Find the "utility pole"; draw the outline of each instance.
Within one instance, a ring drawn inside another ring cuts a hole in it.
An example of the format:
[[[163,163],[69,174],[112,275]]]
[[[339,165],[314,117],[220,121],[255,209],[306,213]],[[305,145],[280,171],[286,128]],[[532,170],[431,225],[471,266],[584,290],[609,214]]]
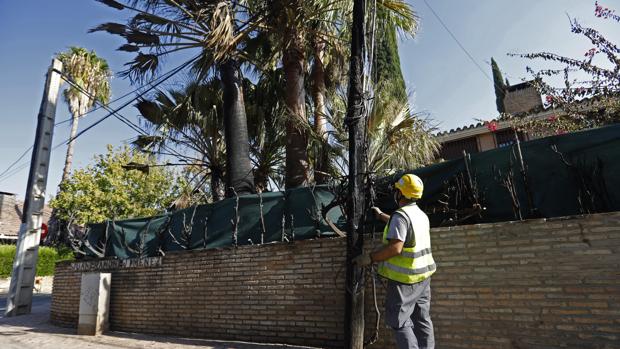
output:
[[[38,116],[38,120],[24,204],[22,212],[22,218],[12,272],[9,292],[6,308],[6,316],[13,316],[31,313],[33,291],[40,238],[44,203],[55,119],[56,108],[61,80],[62,63],[54,58],[47,74],[44,92]]]
[[[365,0],[354,0],[348,98],[346,122],[349,135],[349,160],[347,218],[346,298],[345,303],[345,349],[363,349],[364,339],[364,273],[363,269],[351,263],[352,259],[363,252],[363,227],[365,212],[365,194],[363,190],[366,176],[366,120],[363,75],[364,68],[365,22]]]

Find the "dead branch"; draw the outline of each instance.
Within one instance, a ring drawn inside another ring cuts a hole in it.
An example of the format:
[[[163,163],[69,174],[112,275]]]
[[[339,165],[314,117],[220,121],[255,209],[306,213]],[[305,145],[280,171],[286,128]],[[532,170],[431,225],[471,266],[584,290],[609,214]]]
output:
[[[266,233],[265,223],[264,219],[263,206],[262,192],[258,190],[259,204],[259,208],[260,218],[259,216],[261,228],[260,241],[261,244],[264,244],[264,237]]]
[[[231,219],[232,229],[232,239],[233,245],[234,247],[238,247],[238,236],[239,214],[239,197],[237,193],[233,187],[230,187],[235,196],[235,206],[234,210],[235,218]]]

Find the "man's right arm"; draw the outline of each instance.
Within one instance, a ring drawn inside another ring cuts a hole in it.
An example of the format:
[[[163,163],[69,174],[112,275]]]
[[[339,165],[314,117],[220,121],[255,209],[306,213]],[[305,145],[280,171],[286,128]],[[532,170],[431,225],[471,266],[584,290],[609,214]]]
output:
[[[380,249],[374,252],[370,253],[371,261],[375,263],[378,262],[384,261],[388,259],[397,255],[401,254],[405,242],[395,239],[391,239],[393,240],[389,240],[389,243]]]
[[[374,213],[376,218],[385,223],[386,223],[389,221],[390,217],[390,215],[383,213],[378,207],[374,207],[374,206],[371,208]]]

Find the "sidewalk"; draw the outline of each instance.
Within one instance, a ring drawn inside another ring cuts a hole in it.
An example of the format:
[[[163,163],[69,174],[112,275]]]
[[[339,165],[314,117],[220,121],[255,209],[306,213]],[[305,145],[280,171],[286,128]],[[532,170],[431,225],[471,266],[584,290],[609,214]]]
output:
[[[51,299],[51,295],[34,295],[32,314],[8,318],[4,317],[6,294],[0,294],[0,349],[39,349],[76,348],[109,349],[119,348],[136,349],[142,348],[155,349],[188,349],[192,348],[213,349],[299,349],[307,348],[283,345],[270,345],[253,343],[233,342],[194,339],[114,332],[110,332],[102,336],[79,336],[75,334],[75,329],[55,327],[49,323],[49,311]]]

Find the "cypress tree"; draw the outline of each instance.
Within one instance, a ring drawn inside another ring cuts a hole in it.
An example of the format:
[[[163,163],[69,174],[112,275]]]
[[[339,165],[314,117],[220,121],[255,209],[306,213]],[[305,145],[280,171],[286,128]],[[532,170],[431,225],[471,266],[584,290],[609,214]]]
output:
[[[405,82],[402,73],[400,62],[396,29],[395,25],[386,20],[385,9],[378,7],[377,12],[377,28],[375,41],[374,56],[375,63],[373,68],[372,79],[375,86],[387,86],[391,91],[383,91],[386,97],[394,98],[404,102],[408,99]]]
[[[507,87],[502,76],[502,74],[495,60],[491,57],[491,62],[495,93],[496,97],[496,101],[497,111],[500,113],[505,113],[504,98],[506,94]]]

